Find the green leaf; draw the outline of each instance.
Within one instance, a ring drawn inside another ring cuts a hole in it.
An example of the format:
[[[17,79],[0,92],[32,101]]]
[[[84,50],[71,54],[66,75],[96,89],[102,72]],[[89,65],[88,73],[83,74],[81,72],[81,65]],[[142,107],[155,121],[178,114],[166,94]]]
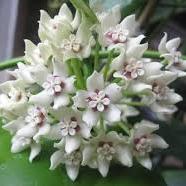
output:
[[[49,168],[50,164],[49,159],[50,155],[54,152],[51,152],[52,145],[45,145],[41,154],[31,165],[28,161],[28,152],[25,152],[17,154],[10,154],[10,137],[8,133],[2,129],[0,129],[0,185],[3,186],[165,186],[163,179],[158,173],[152,172],[140,167],[136,168],[126,168],[119,166],[112,167],[107,178],[102,178],[96,169],[95,170],[85,167],[80,169],[80,174],[77,180],[73,182],[69,179],[64,168],[64,166],[53,171],[50,171]]]
[[[185,186],[186,184],[186,170],[170,170],[168,171],[164,171],[162,174],[164,178],[164,179],[168,186]]]
[[[96,16],[89,6],[82,0],[70,0],[70,1],[73,5],[73,6],[83,13],[85,16],[86,14],[86,16],[92,24],[94,24],[98,22],[98,20]]]

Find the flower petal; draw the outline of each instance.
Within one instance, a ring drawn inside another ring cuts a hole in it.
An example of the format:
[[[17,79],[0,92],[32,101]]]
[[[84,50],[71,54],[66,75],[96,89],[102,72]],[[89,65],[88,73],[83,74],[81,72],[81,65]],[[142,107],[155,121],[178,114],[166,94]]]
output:
[[[48,169],[53,170],[60,164],[64,161],[64,152],[61,150],[57,150],[59,151],[54,152],[51,157],[50,160],[50,164],[51,162],[50,167],[50,168]]]
[[[34,136],[33,139],[37,142],[35,143],[39,143],[39,141],[42,135],[43,136],[44,136],[48,134],[50,130],[50,125],[48,124],[44,124],[44,125],[40,127],[38,131]]]
[[[159,148],[163,149],[168,148],[169,145],[166,143],[164,139],[159,136],[155,134],[152,134],[150,138],[152,140],[151,143],[153,148]]]
[[[166,47],[169,52],[172,52],[172,50],[177,50],[181,42],[181,39],[179,38],[175,38],[170,40],[166,43]]]
[[[150,158],[147,154],[146,156],[137,156],[136,158],[139,163],[144,167],[150,170],[152,169],[152,163]]]
[[[86,99],[88,96],[87,92],[83,90],[80,90],[80,92],[79,90],[73,98],[72,97],[75,107],[80,108],[85,108],[87,104]]]
[[[77,177],[79,173],[79,165],[72,165],[66,164],[66,170],[69,177],[72,181],[76,181],[75,180]]]
[[[67,136],[65,142],[65,150],[68,154],[72,152],[73,152],[73,151],[78,149],[81,143],[81,140],[79,136]]]
[[[73,16],[70,9],[68,7],[66,3],[64,3],[61,7],[59,11],[59,14],[58,15],[62,16],[63,19],[69,22],[72,22]]]
[[[115,122],[120,121],[121,111],[118,109],[120,108],[118,108],[114,105],[110,105],[106,110],[104,113],[104,119],[107,120],[107,121],[113,123],[111,122]]]
[[[82,156],[83,157],[82,164],[83,166],[88,165],[89,161],[91,160],[92,156],[94,153],[94,148],[93,147],[89,145],[85,145],[84,149],[83,147]]]
[[[104,81],[103,74],[99,73],[95,71],[94,71],[92,75],[87,78],[87,87],[88,91],[94,91],[98,89],[98,90],[102,90],[104,87]]]
[[[85,123],[87,123],[90,128],[96,125],[98,121],[99,117],[99,113],[97,112],[95,112],[91,109],[87,109],[83,114],[83,118],[82,118]]]
[[[116,84],[117,83],[113,83],[109,85],[105,88],[105,89],[106,96],[107,94],[113,103],[121,99],[122,97],[121,87]]]
[[[33,137],[36,133],[37,131],[36,127],[34,127],[30,125],[27,125],[25,126],[19,130],[18,130],[16,134],[19,136],[29,137]]]
[[[133,163],[132,160],[132,153],[129,147],[125,145],[126,146],[122,145],[118,145],[116,148],[117,150],[117,157],[120,162],[125,166],[131,167]]]
[[[41,149],[41,145],[40,144],[32,143],[31,146],[31,150],[29,158],[29,162],[32,162],[35,157],[40,153]]]
[[[29,100],[30,103],[39,104],[39,105],[48,106],[52,103],[53,99],[53,97],[48,94],[47,91],[44,90],[39,93],[35,95],[32,95]]]
[[[70,103],[70,99],[68,95],[64,95],[62,94],[60,95],[55,97],[54,99],[54,103],[53,108],[57,110],[58,109],[63,106],[66,106]]]
[[[98,158],[97,162],[98,160],[98,169],[102,176],[105,177],[107,176],[109,169],[110,163],[111,162],[105,159]]]

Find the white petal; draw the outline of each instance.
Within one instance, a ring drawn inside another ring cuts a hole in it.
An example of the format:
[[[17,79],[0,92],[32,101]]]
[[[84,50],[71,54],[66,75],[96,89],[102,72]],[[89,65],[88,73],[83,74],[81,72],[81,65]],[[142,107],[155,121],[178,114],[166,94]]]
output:
[[[158,125],[146,120],[142,120],[142,121],[134,126],[134,130],[135,130],[134,134],[135,138],[138,138],[144,135],[150,134],[151,133],[159,129],[159,125]]]
[[[152,169],[152,164],[151,160],[148,155],[144,156],[137,156],[136,158],[139,163],[144,167],[150,170]]]
[[[65,64],[66,63],[64,63],[57,61],[54,60],[52,61],[53,65],[53,74],[54,76],[67,77],[67,68]]]
[[[180,95],[173,92],[169,92],[168,94],[167,92],[168,102],[171,104],[175,104],[183,100],[183,99]]]
[[[159,62],[151,62],[149,63],[145,63],[144,65],[145,75],[148,79],[148,76],[158,75],[161,71],[161,68],[164,66]]]
[[[83,122],[80,126],[80,132],[83,138],[89,138],[91,135],[90,130],[91,132],[91,128],[89,127],[84,123]]]
[[[30,146],[31,140],[28,138],[24,140],[26,141],[22,140],[20,140],[19,138],[13,142],[11,148],[11,152],[14,153],[18,153],[24,150]]]
[[[81,141],[80,137],[78,136],[67,136],[66,139],[65,150],[68,154],[74,151],[75,150],[76,150],[80,147]]]
[[[76,181],[75,180],[77,177],[79,173],[79,166],[71,165],[66,164],[66,170],[69,177],[72,181]]]
[[[152,134],[150,138],[152,141],[151,143],[153,148],[159,148],[163,149],[168,148],[169,145],[165,142],[165,140],[159,136],[155,134]]]
[[[164,33],[164,37],[162,38],[158,47],[158,51],[162,54],[167,53],[168,52],[166,47],[167,37],[167,33]]]
[[[41,149],[41,145],[40,144],[32,143],[31,146],[31,150],[29,158],[29,161],[32,162],[35,157],[40,153]]]
[[[140,92],[145,91],[150,89],[151,91],[152,87],[152,86],[142,82],[137,81],[135,82],[134,82],[129,85],[129,89],[133,92]]]
[[[53,99],[53,97],[48,94],[47,91],[44,90],[39,93],[35,95],[32,95],[29,100],[30,103],[39,104],[39,105],[48,106],[52,103]]]
[[[107,96],[108,95],[112,102],[115,102],[121,99],[122,96],[121,87],[116,84],[117,83],[113,83],[111,84],[105,88],[105,92]]]
[[[105,110],[104,115],[104,119],[107,120],[107,121],[113,123],[111,122],[115,122],[120,121],[121,111],[118,109],[120,108],[118,108],[114,105],[109,105],[109,107]]]
[[[171,52],[173,50],[177,50],[181,42],[181,39],[179,38],[175,38],[170,40],[166,43],[166,47],[169,52]]]
[[[65,19],[70,22],[72,22],[72,18],[73,18],[71,11],[68,7],[66,3],[64,3],[61,7],[59,11],[59,15],[63,17]]]
[[[13,134],[18,131],[21,127],[23,127],[25,123],[22,117],[21,117],[16,120],[14,120],[2,126],[2,128],[8,131],[12,134]]]
[[[127,146],[118,145],[116,149],[117,149],[117,157],[120,162],[125,166],[131,167],[133,163],[132,160],[132,153],[129,147]]]
[[[62,150],[57,150],[59,151],[54,152],[51,157],[50,159],[51,165],[50,166],[50,170],[54,170],[57,166],[63,162],[64,158],[63,155],[64,157],[64,152],[63,154]]]
[[[110,163],[111,162],[105,159],[102,159],[98,158],[98,169],[102,176],[105,177],[107,176],[109,169]]]
[[[139,23],[137,22],[136,21],[135,15],[133,14],[134,15],[130,15],[124,18],[122,22],[120,24],[122,27],[122,29],[130,30],[129,31],[130,36],[134,36],[132,35],[136,34],[137,28],[139,27]]]
[[[127,51],[127,58],[132,57],[136,58],[137,59],[141,58],[143,54],[147,49],[148,48],[148,44],[147,43],[143,43],[145,44],[135,45],[130,47]]]
[[[73,98],[72,98],[74,102],[75,107],[80,108],[85,108],[87,104],[86,99],[88,96],[87,92],[82,90],[80,92],[79,90]]]
[[[59,125],[53,125],[50,127],[50,131],[49,132],[46,136],[47,139],[54,140],[60,140],[62,136],[61,135],[61,126]]]
[[[29,125],[26,125],[26,126],[17,131],[17,135],[20,136],[28,137],[32,137],[36,134],[37,130],[36,127],[33,127]]]
[[[83,150],[82,153],[83,158],[82,163],[83,166],[88,165],[88,164],[92,158],[92,157],[94,153],[94,148],[92,146],[86,145]]]
[[[104,83],[103,74],[99,73],[95,71],[94,71],[92,75],[87,78],[87,87],[88,91],[94,91],[98,89],[98,90],[102,90],[104,87]]]
[[[74,93],[75,91],[75,87],[74,86],[75,78],[74,77],[70,77],[66,79],[65,82],[65,89],[64,87],[65,92],[70,93]]]
[[[98,121],[99,117],[99,113],[97,112],[95,112],[91,109],[87,109],[83,114],[83,118],[82,118],[85,123],[87,123],[87,124],[90,128],[96,125]]]
[[[70,99],[68,95],[61,95],[63,94],[60,95],[55,97],[54,99],[54,103],[53,107],[54,109],[58,109],[63,106],[67,106],[70,102]]]
[[[38,131],[33,138],[36,142],[37,143],[38,143],[42,135],[43,136],[44,136],[48,134],[50,130],[50,125],[48,124],[44,124],[44,125],[40,127]]]

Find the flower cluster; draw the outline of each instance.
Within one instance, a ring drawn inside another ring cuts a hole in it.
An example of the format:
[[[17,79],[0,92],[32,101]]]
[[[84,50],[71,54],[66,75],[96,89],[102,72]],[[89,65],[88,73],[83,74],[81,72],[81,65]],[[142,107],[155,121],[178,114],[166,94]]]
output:
[[[63,4],[58,14],[53,19],[43,10],[39,22],[39,35],[41,42],[36,45],[25,39],[25,63],[18,63],[18,68],[9,72],[15,79],[4,83],[0,85],[2,92],[0,96],[0,114],[8,122],[2,127],[12,134],[11,149],[12,153],[20,152],[28,148],[32,149],[29,158],[30,163],[42,151],[42,144],[45,139],[53,141],[53,147],[57,149],[51,156],[51,171],[61,164],[65,164],[68,176],[73,180],[77,178],[80,166],[88,166],[92,168],[97,168],[103,177],[107,176],[110,164],[116,162],[128,167],[132,166],[135,158],[140,164],[148,169],[152,169],[152,163],[149,154],[156,148],[164,149],[169,146],[159,135],[152,133],[159,129],[159,125],[146,120],[138,120],[138,116],[142,111],[141,107],[147,107],[153,112],[158,114],[173,114],[177,109],[175,104],[183,99],[168,85],[179,77],[185,76],[186,63],[178,49],[180,42],[179,38],[173,39],[167,42],[167,33],[163,37],[158,47],[162,60],[153,60],[143,57],[149,45],[143,42],[145,36],[138,34],[139,26],[135,19],[135,15],[128,16],[121,21],[120,11],[118,6],[106,12],[96,14],[98,21],[94,26],[83,13],[78,11],[73,15],[67,5]],[[131,117],[137,118],[134,123]]]

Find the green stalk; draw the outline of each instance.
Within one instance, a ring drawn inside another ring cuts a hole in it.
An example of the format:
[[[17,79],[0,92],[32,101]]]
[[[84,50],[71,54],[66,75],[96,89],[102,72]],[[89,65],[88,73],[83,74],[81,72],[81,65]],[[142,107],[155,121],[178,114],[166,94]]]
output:
[[[24,64],[24,59],[23,57],[19,57],[17,58],[13,58],[9,60],[3,61],[0,63],[0,70],[2,70],[12,68],[16,66],[18,64],[16,63],[23,62]],[[156,51],[148,50],[145,52],[144,53],[143,57],[149,58],[162,60],[161,56],[160,58],[160,53]],[[103,58],[107,58],[109,54],[109,52],[103,51],[99,51],[99,53],[98,54],[100,59]],[[113,57],[117,57],[119,54],[118,52],[114,52],[113,55]],[[90,57],[94,57],[95,55],[95,51],[92,52]],[[181,57],[185,60],[186,60],[186,56],[184,55]]]
[[[131,101],[133,102],[124,101],[119,104],[125,104],[131,106],[145,106],[147,105],[141,102],[137,102],[133,101],[135,102]]]
[[[109,70],[110,65],[112,61],[114,50],[110,50],[112,51],[109,51],[108,58],[108,60],[104,68],[104,74],[103,72],[104,76],[105,81],[107,79],[107,75]]]
[[[83,76],[81,68],[80,61],[79,60],[74,58],[75,59],[71,59],[71,66],[75,75],[77,79],[77,85],[79,89],[85,89],[85,85]]]
[[[95,51],[94,58],[94,70],[96,70],[97,71],[99,67],[99,56],[100,58],[99,51],[100,47],[98,41],[96,41]]]
[[[13,58],[8,60],[2,61],[4,62],[0,62],[0,70],[8,69],[16,66],[19,62],[23,62],[24,64],[24,58],[22,57],[16,57],[18,58]]]
[[[130,135],[130,131],[129,128],[124,124],[126,123],[119,122],[118,124],[121,129],[123,129],[123,131],[127,133],[129,135]]]

